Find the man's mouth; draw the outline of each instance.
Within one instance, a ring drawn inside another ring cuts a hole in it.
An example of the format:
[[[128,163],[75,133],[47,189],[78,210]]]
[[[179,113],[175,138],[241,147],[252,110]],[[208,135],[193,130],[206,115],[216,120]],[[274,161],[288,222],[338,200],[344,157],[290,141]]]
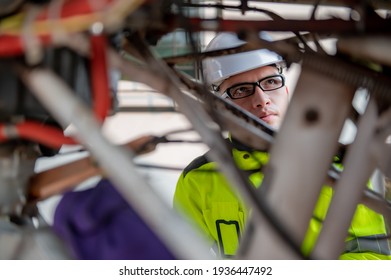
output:
[[[273,114],[266,114],[268,115],[264,115],[259,118],[266,122],[268,123],[276,116]]]

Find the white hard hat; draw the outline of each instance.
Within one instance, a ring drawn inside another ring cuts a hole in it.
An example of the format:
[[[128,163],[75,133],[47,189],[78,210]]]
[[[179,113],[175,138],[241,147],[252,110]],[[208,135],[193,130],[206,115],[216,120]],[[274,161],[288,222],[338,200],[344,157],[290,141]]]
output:
[[[203,71],[204,77],[208,86],[214,85],[218,86],[226,79],[234,75],[260,67],[275,64],[282,64],[283,58],[274,52],[267,49],[259,49],[251,51],[222,56],[207,58],[203,61]],[[246,43],[246,42],[239,39],[235,33],[225,32],[219,34],[212,39],[204,51],[210,51],[238,47]],[[268,34],[261,31],[259,37],[265,40],[270,40]]]

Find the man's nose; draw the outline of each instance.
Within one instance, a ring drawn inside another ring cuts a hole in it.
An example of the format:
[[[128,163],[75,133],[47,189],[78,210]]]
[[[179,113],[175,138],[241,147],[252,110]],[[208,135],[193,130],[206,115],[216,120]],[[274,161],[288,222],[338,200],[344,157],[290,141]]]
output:
[[[254,108],[258,107],[262,107],[262,108],[269,104],[270,104],[271,101],[269,95],[265,92],[258,86],[257,86],[255,90],[255,92],[252,99],[252,104]]]

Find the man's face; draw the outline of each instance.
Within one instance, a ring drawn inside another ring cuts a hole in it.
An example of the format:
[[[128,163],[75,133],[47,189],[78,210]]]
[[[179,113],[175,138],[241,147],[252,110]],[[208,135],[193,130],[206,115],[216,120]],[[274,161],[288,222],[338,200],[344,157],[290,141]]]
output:
[[[239,99],[232,99],[232,101],[242,108],[246,110],[267,123],[274,128],[278,129],[281,123],[287,109],[289,101],[289,94],[286,86],[272,91],[263,91],[260,87],[256,86],[254,95]],[[237,84],[249,82],[251,83],[256,82],[266,77],[279,74],[277,68],[273,66],[264,66],[266,67],[257,68],[231,77],[225,80],[220,86],[220,92],[223,93],[229,88]]]

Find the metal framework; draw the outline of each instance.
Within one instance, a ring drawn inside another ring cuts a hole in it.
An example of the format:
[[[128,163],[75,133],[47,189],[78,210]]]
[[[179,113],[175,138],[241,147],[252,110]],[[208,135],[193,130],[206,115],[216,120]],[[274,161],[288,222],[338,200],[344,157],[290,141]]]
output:
[[[33,1],[0,2],[0,44],[0,104],[0,152],[1,173],[0,180],[0,259],[69,258],[64,247],[37,211],[36,203],[61,192],[92,176],[103,173],[113,181],[121,194],[178,259],[212,259],[205,242],[184,219],[167,207],[137,171],[133,160],[140,154],[149,152],[166,138],[142,137],[124,146],[114,146],[101,133],[101,125],[109,114],[115,112],[109,71],[118,71],[132,81],[143,83],[174,100],[178,111],[186,116],[204,143],[212,149],[212,156],[227,177],[254,210],[237,259],[302,259],[299,246],[303,240],[321,188],[326,183],[334,186],[335,194],[312,258],[337,259],[340,253],[357,204],[364,203],[377,210],[390,220],[390,203],[385,198],[385,192],[375,193],[365,189],[366,183],[376,169],[385,177],[391,177],[390,154],[391,59],[389,50],[391,46],[391,2],[385,0],[349,1],[169,1],[115,0],[93,1],[54,0],[35,5]],[[238,107],[210,93],[201,80],[196,80],[177,70],[175,66],[184,62],[199,65],[202,58],[266,47],[285,57],[288,67],[297,62],[302,68],[285,120],[278,132]],[[270,151],[270,157],[262,187],[258,190],[253,189],[232,160],[222,137],[226,130],[255,148]],[[40,157],[55,154],[63,144],[79,144],[90,152],[88,158],[40,173],[34,173],[34,163]],[[233,31],[249,43],[241,47],[208,53],[199,51],[194,33]],[[189,54],[160,58],[151,49],[162,36],[179,28],[185,31],[189,38]],[[300,19],[285,18],[262,5],[278,2],[282,5],[311,5],[314,13]],[[350,18],[317,19],[316,10],[322,5],[350,9]],[[351,120],[358,130],[353,140],[348,145],[339,141],[346,120]],[[363,114],[358,112],[351,103],[355,95],[361,89],[367,90],[368,103]],[[288,37],[270,42],[261,40],[256,35],[260,30],[287,33]],[[330,168],[334,154],[344,150],[344,171],[337,173]],[[322,39],[334,39],[336,53],[325,52],[320,43]],[[248,12],[265,14],[269,20],[245,20]],[[71,124],[78,130],[75,135],[65,137],[62,130]],[[190,9],[210,11],[216,16],[200,17],[205,13],[187,13]],[[223,11],[237,11],[238,18],[225,18]],[[42,240],[49,241],[47,249],[41,249]]]

